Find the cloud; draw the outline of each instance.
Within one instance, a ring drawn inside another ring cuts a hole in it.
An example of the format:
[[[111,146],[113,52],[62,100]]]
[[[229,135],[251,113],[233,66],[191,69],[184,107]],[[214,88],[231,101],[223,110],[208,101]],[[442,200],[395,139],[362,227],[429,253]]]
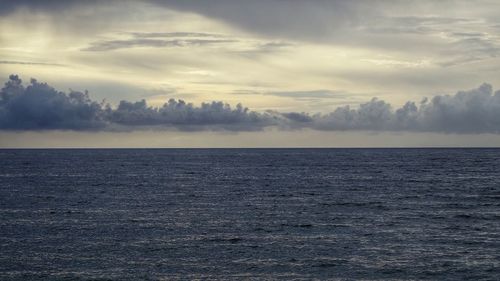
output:
[[[169,128],[176,128],[182,130],[222,130],[251,131],[258,130],[271,125],[274,119],[271,115],[253,112],[239,104],[234,109],[227,104],[221,102],[203,103],[198,107],[180,100],[171,99],[161,107],[157,108],[148,106],[144,100],[136,102],[121,101],[117,109],[112,109],[109,104],[100,103],[90,100],[88,94],[72,91],[67,94],[56,90],[45,83],[40,83],[32,78],[29,86],[24,87],[20,78],[16,75],[11,75],[0,92],[0,130],[48,130],[52,129],[71,130],[128,130],[134,128],[158,127]]]
[[[356,25],[358,21],[371,15],[376,5],[369,6],[365,1],[315,1],[311,3],[299,1],[289,1],[285,2],[273,0],[269,1],[239,1],[221,0],[208,2],[192,1],[174,1],[152,0],[151,2],[177,10],[197,13],[208,17],[217,19],[251,32],[263,34],[281,38],[293,38],[298,39],[317,38],[334,33],[343,27]]]
[[[196,46],[200,46],[235,42],[235,40],[225,39],[216,40],[210,39],[196,39],[174,40],[168,40],[154,39],[144,38],[142,39],[112,40],[106,41],[100,41],[92,43],[90,47],[83,49],[85,51],[109,51],[119,49],[139,47],[177,47]]]
[[[171,14],[192,16],[192,13],[203,16],[202,21],[228,27],[222,33],[234,32],[242,36],[252,36],[261,40],[289,41],[299,45],[310,43],[366,49],[379,53],[387,52],[408,61],[425,60],[429,62],[427,66],[454,67],[478,61],[492,60],[500,54],[500,41],[497,35],[499,3],[492,1],[407,1],[369,0],[349,1],[334,0],[298,1],[261,0],[249,1],[234,0],[190,1],[151,0],[147,1],[59,1],[7,0],[0,3],[0,13],[8,14],[21,8],[34,13],[42,12],[48,15],[53,29],[65,36],[80,35],[78,39],[87,38],[91,43],[83,50],[90,51],[109,51],[128,48],[147,47],[214,46],[233,39],[222,34],[198,32],[148,32],[160,28],[169,31],[198,31],[207,30],[187,22],[180,25],[176,24]],[[286,46],[277,44],[263,44],[240,50],[241,55],[256,56],[276,51],[284,51]],[[128,33],[132,38],[112,38],[108,40],[99,40],[106,31]],[[19,23],[30,23],[34,19],[27,13]],[[122,16],[124,12],[133,14],[125,20]],[[238,42],[244,45],[249,42]]]
[[[447,67],[498,57],[500,45],[500,41],[494,28],[498,23],[499,3],[494,1],[400,1],[374,0],[344,1],[338,0],[296,1],[262,0],[248,1],[216,0],[207,2],[201,1],[190,1],[150,0],[155,4],[179,11],[195,13],[224,22],[233,27],[265,37],[282,40],[308,42],[370,49],[432,59],[438,66]],[[469,37],[459,39],[460,35]]]
[[[135,102],[121,101],[116,110],[111,110],[108,119],[111,123],[118,124],[124,126],[171,126],[183,130],[199,130],[208,128],[213,130],[226,129],[224,130],[247,131],[259,130],[266,126],[272,125],[272,118],[267,114],[262,114],[250,111],[239,104],[233,109],[230,105],[220,102],[203,103],[198,108],[191,103],[187,103],[182,100],[177,100],[171,99],[161,107],[157,108],[147,106],[145,100]]]
[[[479,88],[467,91],[461,91],[454,95],[439,95],[430,99],[425,99],[418,105],[413,102],[407,102],[403,107],[393,110],[390,104],[375,98],[367,103],[361,104],[358,109],[352,109],[348,106],[338,108],[330,114],[315,117],[314,128],[322,130],[373,130],[456,133],[500,133],[500,90],[493,94],[491,85],[483,84]]]
[[[275,92],[271,92],[263,93],[263,95],[267,95],[283,97],[289,97],[298,99],[305,98],[309,98],[307,99],[314,98],[345,98],[349,96],[349,95],[345,93],[326,90],[321,89],[321,90],[299,91],[291,91]]]
[[[467,91],[461,91],[453,96],[446,95],[442,96],[436,96],[430,101],[424,100],[420,106],[419,110],[411,112],[406,109],[403,113],[407,122],[417,123],[409,128],[416,127],[417,130],[425,130],[442,132],[473,133],[500,133],[500,91],[497,91],[493,94],[492,86],[488,84],[482,84],[479,88]]]
[[[275,52],[295,45],[282,41],[272,41],[254,40],[246,38],[242,38],[214,33],[192,32],[126,32],[125,34],[129,38],[122,39],[102,40],[91,42],[89,46],[81,50],[85,51],[91,51],[96,52],[141,47],[159,48],[164,47],[190,47],[213,46],[217,45],[226,47],[234,52],[251,54],[256,53],[264,53]],[[119,33],[116,35],[123,35],[123,33]]]
[[[454,95],[439,95],[429,99],[424,99],[419,104],[409,101],[404,106],[394,109],[389,103],[375,98],[354,108],[347,106],[337,107],[327,114],[271,111],[259,112],[252,111],[239,104],[233,108],[228,104],[216,101],[195,106],[182,100],[171,99],[160,107],[148,106],[145,100],[135,102],[121,101],[116,109],[107,104],[99,103],[90,99],[87,93],[72,91],[68,93],[59,92],[45,83],[40,83],[33,79],[27,87],[23,87],[21,79],[16,75],[11,75],[0,92],[0,130],[98,130],[173,129],[188,131],[211,130],[250,131],[262,130],[267,127],[274,127],[284,130],[306,128],[325,131],[400,131],[468,134],[483,133],[500,134],[500,90],[494,93],[491,85],[484,84],[475,89],[459,92]]]
[[[36,0],[4,0],[0,2],[0,15],[8,14],[14,12],[18,9],[23,8],[29,9],[33,11],[56,12],[56,13],[66,9],[72,8],[76,6],[85,5],[93,5],[99,3],[99,1],[95,0],[82,1],[74,0],[58,1],[60,0],[46,0],[42,1]]]
[[[52,63],[38,62],[20,61],[14,61],[0,60],[0,64],[4,64],[25,65],[32,65],[51,66],[67,66],[63,64]]]
[[[223,38],[227,37],[226,35],[215,33],[193,32],[131,32],[130,34],[137,38],[156,38],[161,37],[159,38],[165,37],[163,38],[178,37],[200,37]]]
[[[95,101],[91,101],[87,93],[84,93],[72,91],[67,94],[57,91],[45,83],[40,83],[32,79],[29,86],[24,87],[20,78],[16,75],[11,75],[0,93],[0,128],[7,130],[29,130],[52,129],[89,130],[94,129],[103,128],[105,124],[104,112],[101,105]]]
[[[350,93],[343,91],[334,91],[323,89],[316,90],[292,91],[278,91],[262,92],[246,90],[237,90],[232,93],[238,95],[255,95],[274,96],[279,97],[292,98],[298,100],[307,100],[330,99],[349,99],[358,94],[354,93]]]
[[[199,46],[239,42],[238,40],[219,34],[192,32],[129,32],[130,38],[115,40],[102,40],[91,43],[89,47],[82,49],[85,51],[109,51],[119,49],[139,47],[176,47]]]

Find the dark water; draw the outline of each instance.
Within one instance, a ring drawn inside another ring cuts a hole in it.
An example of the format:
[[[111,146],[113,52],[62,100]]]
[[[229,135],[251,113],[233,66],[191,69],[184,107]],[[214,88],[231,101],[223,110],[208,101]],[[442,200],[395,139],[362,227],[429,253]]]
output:
[[[0,150],[0,280],[61,279],[115,279],[119,280],[170,279],[311,279],[496,280],[500,280],[500,149],[238,149],[214,150]]]

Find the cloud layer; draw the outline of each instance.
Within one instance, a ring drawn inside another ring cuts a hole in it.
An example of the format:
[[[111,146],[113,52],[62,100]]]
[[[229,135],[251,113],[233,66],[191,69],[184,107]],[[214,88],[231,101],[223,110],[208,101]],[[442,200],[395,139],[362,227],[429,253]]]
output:
[[[46,84],[31,79],[29,86],[24,86],[18,75],[11,75],[0,92],[0,130],[75,130],[80,131],[103,130],[174,129],[189,131],[212,130],[251,131],[261,130],[267,127],[273,127],[285,130],[306,128],[315,130],[336,131],[354,130],[375,131],[401,131],[451,133],[500,133],[500,91],[493,93],[492,85],[484,84],[476,89],[461,91],[453,95],[439,95],[429,99],[425,99],[419,103],[407,102],[404,106],[394,109],[389,103],[375,98],[354,108],[348,106],[338,107],[326,114],[314,114],[295,112],[279,112],[275,111],[257,112],[248,109],[239,104],[234,108],[225,103],[216,101],[195,106],[182,100],[171,99],[160,107],[151,107],[143,100],[137,102],[121,101],[117,107],[113,108],[108,104],[91,100],[87,92],[70,91],[69,93],[60,92]]]
[[[181,32],[167,32],[145,33],[134,32],[130,34],[132,37],[120,40],[104,40],[93,42],[90,47],[83,49],[85,51],[107,51],[138,47],[176,47],[199,46],[232,43],[237,42],[237,40],[218,34]]]
[[[226,130],[249,131],[258,130],[271,125],[272,119],[269,114],[262,114],[250,111],[238,104],[234,109],[227,104],[221,102],[203,103],[198,107],[184,101],[171,99],[160,108],[149,107],[144,100],[136,102],[122,101],[116,109],[103,102],[99,103],[90,99],[88,93],[76,92],[64,93],[56,90],[45,83],[40,83],[34,79],[30,80],[30,85],[24,87],[20,78],[16,75],[11,75],[0,93],[0,129],[7,130],[48,130],[52,129],[73,130],[126,130],[142,128],[176,128],[182,130]]]

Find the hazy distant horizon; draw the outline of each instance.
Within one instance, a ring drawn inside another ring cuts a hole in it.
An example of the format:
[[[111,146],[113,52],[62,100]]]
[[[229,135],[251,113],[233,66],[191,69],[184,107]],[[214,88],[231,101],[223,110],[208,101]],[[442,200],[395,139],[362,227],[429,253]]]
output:
[[[423,148],[444,147],[456,148],[466,147],[491,148],[500,147],[497,143],[500,143],[500,135],[471,135],[466,137],[462,135],[458,138],[451,135],[431,134],[395,134],[390,137],[386,134],[375,135],[361,132],[336,135],[328,132],[319,132],[310,131],[308,135],[298,130],[297,132],[293,132],[274,134],[272,132],[255,135],[255,133],[215,134],[210,132],[198,133],[196,138],[185,132],[180,134],[164,132],[142,132],[133,134],[123,133],[97,133],[93,134],[73,132],[28,132],[0,133],[0,148],[406,148]],[[369,142],[364,139],[354,144],[353,140],[365,138],[370,137]],[[242,137],[246,142],[241,141]]]

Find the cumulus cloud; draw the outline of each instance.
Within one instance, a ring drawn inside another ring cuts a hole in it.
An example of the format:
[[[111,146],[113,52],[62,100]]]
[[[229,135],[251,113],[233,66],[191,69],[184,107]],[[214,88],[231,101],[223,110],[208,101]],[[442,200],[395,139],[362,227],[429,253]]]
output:
[[[248,131],[261,129],[272,124],[276,118],[267,113],[259,113],[250,111],[239,104],[234,109],[229,105],[221,102],[203,103],[199,106],[179,100],[171,99],[161,107],[157,108],[148,106],[145,100],[135,102],[121,101],[115,110],[109,104],[99,103],[90,99],[88,93],[84,93],[72,91],[67,94],[56,90],[45,83],[40,83],[32,78],[29,86],[24,87],[20,78],[16,75],[11,75],[0,92],[0,129],[7,130],[43,130],[52,129],[85,130],[106,130],[159,127],[168,128],[177,128],[183,130],[218,130],[222,129]]]
[[[56,90],[45,83],[40,83],[32,78],[29,86],[24,87],[20,78],[16,75],[11,75],[0,93],[0,128],[8,130],[28,130],[51,129],[70,129],[74,130],[103,128],[105,124],[105,119],[101,104],[91,100],[87,93],[72,91],[67,94]]]
[[[314,128],[322,130],[375,130],[398,131],[440,132],[449,133],[500,133],[500,91],[493,93],[492,86],[488,84],[483,84],[479,88],[467,91],[461,91],[453,95],[437,95],[430,100],[425,98],[418,106],[415,102],[408,102],[403,106],[395,110],[387,102],[374,98],[370,102],[362,104],[356,109],[352,109],[348,106],[340,107],[326,115],[317,115],[314,119]]]
[[[337,107],[327,114],[296,112],[279,112],[275,111],[257,112],[248,109],[239,104],[233,108],[228,104],[216,101],[195,106],[182,100],[171,99],[160,107],[148,106],[145,100],[135,102],[121,101],[117,107],[113,108],[108,104],[92,101],[87,93],[72,91],[65,93],[56,90],[45,83],[40,83],[33,78],[27,87],[23,86],[21,79],[16,75],[11,75],[0,92],[0,130],[48,130],[52,129],[73,130],[131,130],[145,128],[155,129],[208,130],[254,131],[269,127],[276,127],[284,130],[305,128],[330,131],[354,130],[377,131],[398,131],[456,133],[470,134],[475,133],[500,133],[500,91],[494,92],[491,85],[484,84],[475,89],[459,92],[454,95],[439,95],[429,99],[425,99],[418,103],[410,101],[400,108],[393,108],[389,103],[375,98],[354,108],[347,106]]]
[[[268,114],[262,114],[250,111],[239,103],[234,109],[228,104],[221,102],[202,103],[199,107],[181,100],[171,99],[161,107],[157,108],[147,106],[146,101],[142,100],[138,102],[121,101],[116,110],[111,110],[108,116],[108,120],[112,123],[127,126],[170,126],[185,130],[215,129],[238,130],[259,130],[266,126],[272,125],[273,118]]]

